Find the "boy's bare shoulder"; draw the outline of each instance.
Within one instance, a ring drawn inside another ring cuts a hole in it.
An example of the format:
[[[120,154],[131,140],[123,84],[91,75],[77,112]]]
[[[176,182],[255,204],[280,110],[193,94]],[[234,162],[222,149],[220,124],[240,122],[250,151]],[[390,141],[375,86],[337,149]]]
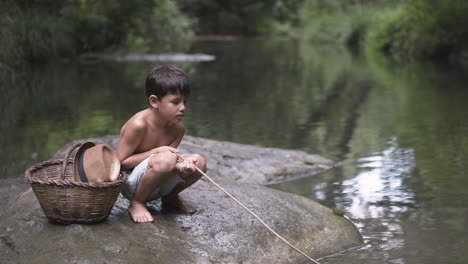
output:
[[[126,131],[133,131],[137,133],[141,133],[145,131],[148,125],[147,122],[145,118],[144,110],[137,113],[133,116],[123,125],[121,130],[121,134]]]

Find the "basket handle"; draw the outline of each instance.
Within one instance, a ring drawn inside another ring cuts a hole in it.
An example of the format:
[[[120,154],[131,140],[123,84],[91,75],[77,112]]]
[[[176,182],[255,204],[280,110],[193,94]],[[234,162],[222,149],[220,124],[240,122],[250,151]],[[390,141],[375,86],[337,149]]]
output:
[[[66,166],[70,157],[72,152],[77,148],[83,144],[81,143],[75,143],[75,144],[70,147],[69,147],[67,151],[64,159],[63,160],[62,170],[61,171],[60,177],[63,181],[65,178],[65,176]]]

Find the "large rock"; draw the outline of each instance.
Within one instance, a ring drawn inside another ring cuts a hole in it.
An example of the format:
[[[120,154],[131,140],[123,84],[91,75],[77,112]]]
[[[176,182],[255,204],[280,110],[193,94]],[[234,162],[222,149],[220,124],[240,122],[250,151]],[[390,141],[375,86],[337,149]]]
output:
[[[188,136],[185,136],[179,148],[182,153],[198,153],[206,157],[208,161],[209,171],[209,175],[216,179],[222,178],[242,182],[247,182],[265,185],[307,176],[311,176],[334,166],[333,161],[323,158],[317,155],[308,154],[302,151],[287,150],[270,148],[262,148],[260,147],[206,139]],[[25,191],[29,186],[23,177],[15,178],[0,179],[0,217],[8,207],[10,207],[19,194]],[[78,142],[89,141],[107,144],[117,149],[119,137],[116,135],[102,137],[83,140],[78,140],[68,143],[54,155],[51,159],[59,159],[64,158],[67,149],[73,144]]]
[[[309,154],[302,151],[271,148],[265,148],[228,142],[211,140],[197,137],[185,136],[179,147],[181,153],[197,153],[206,157],[208,162],[209,174],[216,178],[222,178],[242,182],[256,183],[264,185],[271,184],[303,177],[314,175],[334,166],[333,161],[324,158],[318,155]],[[119,140],[118,136],[109,136],[87,140],[99,143],[104,143],[116,148]],[[79,140],[66,145],[53,156],[56,158],[63,158],[68,147],[74,143],[81,142],[85,140]]]
[[[48,222],[31,190],[24,193],[7,213],[0,212],[0,263],[227,263],[307,263],[307,260],[266,230],[259,222],[208,182],[200,181],[182,193],[183,197],[200,209],[193,215],[184,215],[161,210],[159,202],[150,203],[156,222],[148,224],[133,224],[127,213],[128,201],[120,197],[106,222],[95,225],[56,225]],[[237,197],[287,239],[313,257],[318,258],[362,244],[362,238],[354,225],[345,218],[333,214],[332,210],[303,197],[263,187],[256,184],[266,184],[315,174],[334,165],[332,161],[299,151],[270,149],[191,137],[186,136],[180,147],[182,152],[199,153],[208,158],[209,175]],[[117,135],[88,140],[117,147]],[[56,153],[53,158],[63,158],[65,151],[74,141]],[[22,189],[17,187],[10,184],[9,189]]]
[[[13,207],[0,221],[0,263],[187,263],[308,263],[307,260],[270,233],[255,219],[207,181],[200,181],[182,193],[183,198],[198,207],[198,211],[193,215],[185,215],[161,210],[159,202],[153,202],[151,206],[155,219],[155,223],[143,224],[133,224],[127,213],[128,200],[120,197],[107,221],[96,225],[56,225],[48,222],[31,190],[24,193],[17,201]],[[318,258],[362,244],[362,239],[354,225],[345,218],[333,214],[332,210],[301,196],[274,190],[260,185],[219,180],[220,184],[255,212],[283,236],[312,257]]]

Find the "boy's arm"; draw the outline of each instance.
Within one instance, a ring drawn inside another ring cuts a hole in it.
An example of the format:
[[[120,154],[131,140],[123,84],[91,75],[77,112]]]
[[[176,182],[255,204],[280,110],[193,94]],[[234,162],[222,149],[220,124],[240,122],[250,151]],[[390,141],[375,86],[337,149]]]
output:
[[[181,174],[180,177],[185,178],[184,174],[185,175],[190,175],[196,172],[195,165],[197,161],[198,160],[192,157],[185,157],[185,158],[182,162],[178,162],[175,167]],[[175,148],[177,148],[181,142],[182,139],[185,134],[185,128],[182,126],[178,133],[177,137],[174,140],[169,146]]]
[[[178,150],[174,147],[170,146],[165,146],[148,150],[148,151],[134,154],[136,149],[140,144],[141,140],[143,139],[146,128],[143,123],[132,123],[128,124],[126,128],[122,130],[119,143],[117,149],[117,156],[121,164],[121,169],[126,169],[135,167],[150,155],[165,151],[169,151],[177,154]],[[178,142],[180,143],[183,134]]]
[[[121,132],[119,143],[117,149],[117,156],[121,164],[122,169],[125,169],[134,167],[142,161],[146,156],[150,154],[145,155],[146,153],[133,154],[140,143],[144,135],[145,129],[144,124],[138,123],[134,124],[128,124]]]

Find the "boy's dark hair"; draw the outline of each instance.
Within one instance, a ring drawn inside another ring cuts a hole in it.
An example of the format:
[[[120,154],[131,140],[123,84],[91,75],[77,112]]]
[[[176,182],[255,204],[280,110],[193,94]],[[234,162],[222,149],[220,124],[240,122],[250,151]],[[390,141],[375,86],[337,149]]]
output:
[[[161,67],[156,67],[147,75],[145,86],[147,99],[150,95],[154,95],[160,100],[165,96],[169,94],[175,94],[179,93],[184,96],[188,97],[190,93],[190,86],[188,78],[185,72],[179,68],[175,66],[159,66]]]

